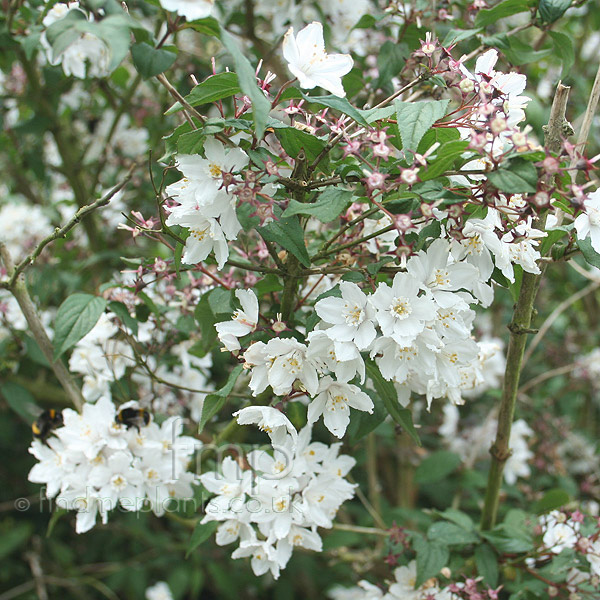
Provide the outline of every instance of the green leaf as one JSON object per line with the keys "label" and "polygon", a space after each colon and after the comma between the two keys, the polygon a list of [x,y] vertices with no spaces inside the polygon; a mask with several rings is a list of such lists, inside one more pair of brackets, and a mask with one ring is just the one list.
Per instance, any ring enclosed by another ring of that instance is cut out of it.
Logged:
{"label": "green leaf", "polygon": [[77,293],[68,297],[61,305],[58,310],[55,322],[54,351],[54,360],[58,359],[64,352],[73,346],[87,334],[96,324],[106,307],[107,302],[104,298],[82,293]]}
{"label": "green leaf", "polygon": [[417,468],[415,475],[415,482],[422,484],[431,484],[442,480],[455,470],[461,463],[460,456],[452,452],[444,450],[440,450],[433,453],[423,460]]}
{"label": "green leaf", "polygon": [[527,11],[536,4],[537,0],[506,0],[489,9],[480,10],[475,20],[475,27],[482,28],[494,23],[500,19],[516,14]]}
{"label": "green leaf", "polygon": [[571,0],[540,0],[538,8],[539,13],[542,20],[547,23],[553,23],[561,17],[571,5]]}
{"label": "green leaf", "polygon": [[302,97],[308,102],[336,110],[350,117],[359,124],[363,126],[368,126],[368,123],[358,109],[351,105],[349,101],[345,98],[341,98],[333,95],[323,96],[316,96],[312,97],[302,93]]}
{"label": "green leaf", "polygon": [[221,389],[212,394],[207,395],[204,401],[201,418],[198,427],[198,433],[201,433],[208,421],[219,412],[224,405],[236,382],[243,369],[243,365],[239,364],[233,370],[230,374],[226,383]]}
{"label": "green leaf", "polygon": [[203,524],[199,520],[194,529],[191,536],[186,554],[186,558],[199,546],[209,538],[210,538],[217,528],[219,523],[217,521],[213,521]]}
{"label": "green leaf", "polygon": [[533,511],[537,514],[542,514],[561,507],[568,504],[570,501],[570,496],[564,489],[556,488],[546,492],[543,497],[536,502],[533,507]]}
{"label": "green leaf", "polygon": [[15,551],[28,540],[32,533],[33,527],[31,523],[27,522],[17,523],[13,524],[9,530],[5,528],[0,538],[0,559],[3,559]]}
{"label": "green leaf", "polygon": [[287,154],[292,158],[296,158],[303,149],[309,163],[313,162],[325,147],[326,142],[307,132],[291,127],[286,127],[282,128],[275,128],[274,132]]}
{"label": "green leaf", "polygon": [[402,407],[398,400],[398,395],[393,383],[385,380],[381,374],[380,370],[373,361],[369,360],[366,363],[366,371],[373,383],[377,393],[383,401],[387,411],[392,417],[395,422],[402,426],[416,444],[420,446],[421,444],[419,437],[412,420],[412,414],[410,410]]}
{"label": "green leaf", "polygon": [[215,288],[208,293],[208,301],[214,316],[232,313],[234,310],[233,303],[233,291],[221,288]]}
{"label": "green leaf", "polygon": [[491,546],[487,544],[482,545],[477,547],[474,556],[477,569],[477,573],[483,577],[483,581],[490,587],[494,589],[497,585],[498,579],[498,558]]}
{"label": "green leaf", "polygon": [[441,45],[446,48],[453,44],[460,42],[475,36],[479,33],[481,33],[481,29],[477,28],[478,29],[470,29],[466,30],[452,29],[447,33]]}
{"label": "green leaf", "polygon": [[508,166],[499,168],[498,170],[488,173],[488,179],[495,187],[501,191],[509,193],[534,193],[537,191],[538,173],[534,165],[531,162],[518,158],[508,161]]}
{"label": "green leaf", "polygon": [[225,47],[232,56],[238,77],[241,90],[251,100],[253,111],[253,116],[256,137],[260,140],[263,136],[266,128],[267,119],[271,108],[271,104],[257,84],[255,73],[255,69],[240,49],[232,36],[221,26],[220,38]]}
{"label": "green leaf", "polygon": [[554,55],[560,58],[562,65],[562,69],[560,78],[564,80],[569,76],[572,67],[575,61],[575,54],[572,37],[560,32],[548,31],[549,34],[553,41]]}
{"label": "green leaf", "polygon": [[432,577],[437,576],[441,569],[447,564],[449,557],[449,551],[446,545],[433,541],[429,541],[420,536],[413,537],[413,546],[416,552],[416,558],[417,576],[415,584],[416,588],[420,587],[423,583]]}
{"label": "green leaf", "polygon": [[36,405],[34,397],[27,389],[20,385],[13,382],[8,381],[0,385],[0,392],[12,410],[24,419],[26,423],[30,425],[42,410]]}
{"label": "green leaf", "polygon": [[427,536],[430,540],[439,542],[449,546],[456,545],[464,545],[476,543],[479,538],[473,531],[469,531],[454,523],[440,521],[431,525],[428,530]]}
{"label": "green leaf", "polygon": [[404,150],[416,150],[421,139],[434,123],[444,116],[450,100],[411,102],[404,102],[396,100],[395,104],[398,126]]}
{"label": "green leaf", "polygon": [[470,516],[463,512],[459,510],[449,508],[442,512],[435,511],[441,517],[458,525],[464,529],[471,531],[475,529],[475,526]]}
{"label": "green leaf", "polygon": [[144,80],[162,73],[172,66],[177,57],[176,53],[162,48],[157,49],[144,42],[135,44],[131,48],[131,52],[134,65]]}
{"label": "green leaf", "polygon": [[318,199],[312,203],[301,203],[294,199],[290,200],[287,208],[282,216],[285,218],[295,215],[300,214],[308,216],[313,216],[324,223],[330,222],[337,218],[341,213],[345,211],[352,201],[353,192],[336,187],[332,187],[327,189],[319,195]]}
{"label": "green leaf", "polygon": [[487,540],[501,553],[516,553],[527,552],[534,549],[534,545],[531,537],[525,528],[503,523],[490,532],[485,531],[481,532],[481,536]]}
{"label": "green leaf", "polygon": [[260,235],[266,240],[278,244],[288,251],[298,259],[303,266],[310,267],[311,262],[306,247],[304,237],[304,232],[297,217],[280,218],[263,227],[256,228]]}
{"label": "green leaf", "polygon": [[392,78],[399,74],[402,69],[405,65],[410,53],[407,44],[400,44],[391,41],[387,41],[382,44],[377,53],[377,65],[379,74],[375,87],[390,86],[390,82]]}
{"label": "green leaf", "polygon": [[551,54],[554,51],[550,48],[540,50],[536,50],[530,45],[520,40],[514,36],[509,37],[509,47],[503,50],[508,61],[513,64],[518,66],[538,61]]}
{"label": "green leaf", "polygon": [[376,108],[365,110],[361,110],[361,113],[369,124],[371,124],[374,122],[388,118],[395,114],[395,106],[388,106],[381,108]]}
{"label": "green leaf", "polygon": [[[232,72],[225,72],[211,76],[204,81],[195,86],[185,98],[186,102],[190,105],[194,107],[218,101],[240,93],[240,89],[237,74]],[[181,103],[177,102],[167,110],[165,114],[168,115],[176,112],[182,109]]]}
{"label": "green leaf", "polygon": [[130,315],[129,311],[124,303],[116,301],[110,301],[108,305],[109,310],[115,314],[122,322],[126,327],[132,330],[133,334],[137,336],[138,332],[138,324],[137,320]]}
{"label": "green leaf", "polygon": [[212,17],[208,17],[203,19],[199,19],[191,22],[188,22],[188,26],[198,32],[212,37],[219,37],[220,31],[220,27],[218,21]]}
{"label": "green leaf", "polygon": [[592,246],[590,238],[581,239],[577,238],[577,246],[581,251],[583,256],[587,263],[597,268],[600,268],[600,254],[596,252]]}
{"label": "green leaf", "polygon": [[438,177],[446,172],[465,151],[470,143],[466,141],[451,141],[439,147],[436,151],[436,159],[429,162],[425,170],[421,169],[418,175],[423,182]]}
{"label": "green leaf", "polygon": [[375,430],[385,419],[389,414],[380,396],[371,390],[360,388],[370,397],[374,405],[373,415],[362,411],[355,411],[350,422],[346,435],[349,444],[354,445],[365,436]]}

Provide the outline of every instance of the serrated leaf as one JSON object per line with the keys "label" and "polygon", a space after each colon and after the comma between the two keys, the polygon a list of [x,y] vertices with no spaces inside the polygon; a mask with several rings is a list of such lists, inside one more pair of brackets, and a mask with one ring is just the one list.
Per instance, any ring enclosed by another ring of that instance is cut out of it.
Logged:
{"label": "serrated leaf", "polygon": [[438,542],[433,541],[429,541],[420,536],[413,538],[413,546],[416,552],[416,559],[417,575],[415,585],[416,588],[420,587],[423,583],[432,577],[437,576],[441,569],[446,566],[449,558],[449,551],[447,546]]}
{"label": "serrated leaf", "polygon": [[395,422],[402,426],[416,444],[420,446],[421,444],[419,437],[412,420],[412,414],[410,410],[402,407],[398,400],[398,395],[393,383],[385,380],[376,364],[370,360],[366,360],[366,371],[372,382],[377,393],[383,401],[387,411],[392,417]]}
{"label": "serrated leaf", "polygon": [[404,150],[416,150],[421,139],[434,123],[445,116],[449,100],[434,101],[408,102],[396,101],[394,105],[396,110],[397,124],[400,134]]}
{"label": "serrated leaf", "polygon": [[452,452],[444,450],[440,450],[433,453],[423,460],[417,468],[415,475],[415,482],[422,484],[428,484],[437,482],[445,478],[457,468],[461,463],[460,456]]}
{"label": "serrated leaf", "polygon": [[498,580],[498,558],[491,546],[487,544],[482,545],[477,547],[474,556],[478,574],[482,576],[484,581],[489,587],[494,588],[496,587]]}
{"label": "serrated leaf", "polygon": [[298,259],[303,266],[310,267],[310,258],[307,251],[304,238],[304,232],[297,217],[280,218],[257,230],[264,239],[278,244],[288,251]]}
{"label": "serrated leaf", "polygon": [[144,42],[132,45],[131,49],[132,59],[135,67],[144,80],[162,73],[172,66],[177,57],[176,53],[163,48],[157,49]]}
{"label": "serrated leaf", "polygon": [[307,159],[309,163],[313,162],[325,147],[327,142],[307,132],[292,127],[274,128],[275,135],[288,155],[293,158],[297,157],[301,150],[304,150]]}
{"label": "serrated leaf", "polygon": [[186,558],[200,545],[213,535],[217,528],[219,523],[215,521],[211,521],[203,525],[199,520],[192,533],[186,554]]}
{"label": "serrated leaf", "polygon": [[482,28],[494,23],[500,19],[520,13],[528,11],[538,0],[505,0],[490,9],[484,9],[478,12],[475,21],[475,27]]}
{"label": "serrated leaf", "polygon": [[387,417],[388,413],[382,400],[379,395],[368,389],[360,387],[372,400],[374,407],[373,414],[361,411],[355,411],[350,422],[346,435],[349,444],[354,445],[364,437],[376,429]]}
{"label": "serrated leaf", "polygon": [[271,104],[257,84],[255,73],[255,69],[240,49],[232,36],[221,25],[220,32],[220,38],[223,44],[231,55],[233,59],[241,90],[250,100],[252,104],[255,132],[257,139],[262,139],[264,134],[269,113],[271,108]]}
{"label": "serrated leaf", "polygon": [[282,217],[286,218],[298,214],[315,217],[323,223],[327,223],[332,221],[345,211],[352,201],[353,192],[341,188],[333,187],[327,189],[319,195],[316,201],[312,203],[302,203],[295,200],[291,199]]}
{"label": "serrated leaf", "polygon": [[534,193],[537,191],[538,175],[537,169],[531,162],[518,158],[508,161],[507,167],[502,167],[495,171],[492,171],[487,174],[488,179],[495,187],[501,191],[513,194],[516,193]]}
{"label": "serrated leaf", "polygon": [[427,532],[427,536],[430,540],[439,542],[449,546],[456,545],[464,545],[476,543],[478,541],[478,537],[473,531],[469,531],[454,523],[440,521],[431,525]]}
{"label": "serrated leaf", "polygon": [[542,20],[547,23],[553,23],[561,17],[571,5],[571,0],[540,0],[538,8],[539,13]]}
{"label": "serrated leaf", "polygon": [[54,351],[54,360],[58,359],[64,352],[73,346],[87,334],[96,324],[106,307],[107,302],[104,298],[82,293],[77,293],[68,297],[61,305],[58,310],[55,322]]}
{"label": "serrated leaf", "polygon": [[243,369],[243,365],[239,364],[233,370],[230,374],[226,383],[222,388],[212,394],[207,395],[204,401],[201,418],[198,427],[198,433],[202,432],[207,422],[215,415],[219,412],[224,405],[236,382]]}

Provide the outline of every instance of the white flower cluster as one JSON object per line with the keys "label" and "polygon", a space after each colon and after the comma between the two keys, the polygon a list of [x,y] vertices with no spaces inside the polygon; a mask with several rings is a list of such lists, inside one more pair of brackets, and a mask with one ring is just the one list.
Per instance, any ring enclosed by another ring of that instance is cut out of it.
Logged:
{"label": "white flower cluster", "polygon": [[[65,75],[83,79],[87,77],[105,77],[109,72],[110,52],[104,41],[91,33],[85,32],[80,35],[57,55],[50,45],[44,33],[41,41],[46,50],[47,61],[54,65],[61,64]],[[56,3],[48,12],[43,20],[43,25],[47,28],[63,18],[72,10],[80,10],[79,2],[71,2],[67,3]]]}
{"label": "white flower cluster", "polygon": [[212,138],[208,138],[204,145],[206,159],[196,155],[178,155],[177,166],[184,176],[181,180],[167,187],[165,192],[179,204],[167,209],[170,213],[167,220],[167,225],[179,225],[189,230],[182,261],[187,264],[194,264],[206,259],[210,253],[214,252],[218,265],[218,269],[222,269],[229,255],[228,240],[235,240],[241,228],[235,209],[235,197],[223,186],[223,173],[238,172],[248,164],[248,156],[240,149],[234,148],[226,152],[223,144]]}
{"label": "white flower cluster", "polygon": [[[499,346],[494,342],[477,344],[471,337],[475,313],[470,306],[483,299],[490,299],[491,289],[484,291],[477,267],[450,242],[439,239],[407,261],[407,272],[396,274],[391,285],[381,282],[374,293],[368,295],[354,283],[342,281],[339,285],[341,297],[325,297],[315,304],[315,311],[322,321],[307,336],[307,344],[290,337],[254,342],[243,354],[246,368],[251,374],[249,386],[256,397],[270,385],[276,395],[284,396],[297,392],[307,393],[312,399],[308,409],[308,421],[313,424],[323,414],[325,426],[340,439],[344,435],[350,419],[350,408],[372,413],[373,404],[368,395],[351,382],[356,376],[365,383],[365,363],[362,354],[368,352],[379,368],[383,377],[396,383],[400,401],[406,407],[413,393],[425,395],[429,405],[434,398],[448,397],[455,404],[463,404],[462,393],[472,395],[487,384],[496,385],[503,366],[503,359],[497,357]],[[220,339],[228,350],[240,350],[239,339],[255,330],[258,319],[258,300],[251,290],[235,292],[242,305],[231,321],[217,324]]]}
{"label": "white flower cluster", "polygon": [[83,375],[83,381],[82,394],[87,401],[93,402],[101,398],[111,399],[110,383],[120,379],[125,373],[126,368],[135,364],[132,350],[128,344],[113,337],[119,332],[119,328],[113,323],[114,313],[103,313],[93,329],[77,343],[69,359],[69,367],[71,372]]}
{"label": "white flower cluster", "polygon": [[[33,440],[30,451],[39,462],[29,472],[29,481],[46,485],[47,498],[54,498],[58,508],[77,511],[76,532],[83,533],[94,527],[98,514],[104,524],[108,519],[108,513],[119,505],[125,510],[138,511],[147,503],[157,516],[161,516],[169,507],[170,499],[187,499],[192,497],[195,474],[186,471],[189,460],[199,442],[191,437],[182,436],[183,421],[178,417],[169,418],[160,426],[153,422],[138,429],[117,423],[115,406],[110,400],[102,398],[95,404],[85,403],[81,414],[68,408],[63,411],[64,426],[55,430],[45,444],[38,440]],[[120,407],[135,407],[135,402]]]}
{"label": "white flower cluster", "polygon": [[239,546],[232,554],[233,558],[251,557],[251,565],[256,576],[270,571],[275,579],[288,562],[295,546],[321,551],[322,543],[317,527],[332,528],[332,520],[343,502],[353,497],[355,486],[343,479],[356,462],[354,458],[339,454],[341,444],[326,445],[318,442],[311,442],[311,426],[307,425],[298,433],[289,420],[274,407],[247,407],[235,413],[240,424],[255,424],[270,435],[273,452],[254,450],[246,456],[250,469],[242,469],[230,456],[223,459],[219,472],[208,472],[200,476],[201,483],[210,492],[216,494],[206,507],[206,514],[201,523],[220,521],[216,536],[217,545],[226,545],[239,540]]}
{"label": "white flower cluster", "polygon": [[415,589],[417,577],[416,561],[412,560],[407,566],[397,567],[394,571],[395,581],[390,583],[387,593],[379,587],[365,580],[360,581],[357,586],[350,588],[338,586],[328,591],[328,596],[333,600],[453,600],[458,597],[446,588],[440,588],[434,580],[429,580]]}
{"label": "white flower cluster", "polygon": [[167,583],[163,581],[160,581],[152,586],[147,588],[145,592],[145,596],[146,600],[173,600],[173,596],[171,591]]}

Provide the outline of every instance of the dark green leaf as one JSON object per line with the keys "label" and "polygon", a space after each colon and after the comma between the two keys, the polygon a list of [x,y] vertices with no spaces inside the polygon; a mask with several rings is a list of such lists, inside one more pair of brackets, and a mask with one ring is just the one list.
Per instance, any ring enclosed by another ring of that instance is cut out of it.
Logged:
{"label": "dark green leaf", "polygon": [[325,147],[326,142],[307,132],[291,127],[286,127],[282,128],[275,128],[274,132],[287,154],[292,158],[296,158],[301,150],[305,152],[308,162],[313,162]]}
{"label": "dark green leaf", "polygon": [[332,95],[324,96],[309,96],[303,93],[302,96],[308,102],[336,110],[350,117],[359,124],[363,126],[368,126],[368,122],[357,108],[351,105],[347,99]]}
{"label": "dark green leaf", "polygon": [[475,561],[477,569],[477,573],[483,577],[483,581],[490,587],[494,589],[497,585],[498,579],[498,558],[491,546],[487,544],[482,545],[477,547],[475,551]]}
{"label": "dark green leaf", "polygon": [[561,17],[571,5],[571,0],[540,0],[538,8],[539,13],[542,20],[547,23],[552,23]]}
{"label": "dark green leaf", "polygon": [[388,412],[392,417],[395,422],[402,426],[416,444],[420,446],[421,444],[419,437],[412,420],[412,414],[410,410],[402,407],[398,400],[398,395],[393,383],[385,380],[381,374],[380,370],[373,361],[369,360],[366,363],[366,371],[373,383],[376,391],[382,400]]}
{"label": "dark green leaf", "polygon": [[157,49],[144,42],[135,44],[131,48],[131,52],[134,65],[144,80],[162,73],[172,66],[177,57],[176,53],[162,48]]}
{"label": "dark green leaf", "polygon": [[590,238],[581,239],[577,238],[577,245],[581,252],[587,263],[597,268],[600,268],[600,254],[596,252],[592,246]]}
{"label": "dark green leaf", "polygon": [[233,291],[222,288],[216,288],[208,293],[208,299],[211,310],[215,316],[232,313],[235,310],[232,303],[233,299]]}
{"label": "dark green leaf", "polygon": [[267,119],[271,108],[271,104],[257,84],[255,73],[255,69],[240,49],[233,37],[221,26],[220,38],[224,46],[232,56],[238,77],[241,90],[250,100],[252,104],[256,136],[259,140],[263,137],[266,127]]}
{"label": "dark green leaf", "polygon": [[373,431],[384,421],[388,414],[384,404],[379,395],[368,389],[362,388],[364,392],[368,394],[373,402],[374,406],[373,414],[361,411],[355,411],[348,427],[346,438],[349,444],[354,445],[365,436]]}
{"label": "dark green leaf", "polygon": [[186,558],[199,546],[209,538],[216,530],[219,522],[213,521],[203,524],[199,520],[192,533],[186,554]]}
{"label": "dark green leaf", "polygon": [[475,27],[482,28],[494,23],[500,19],[516,14],[527,11],[536,4],[537,0],[505,0],[490,9],[486,9],[479,11],[475,20]]}
{"label": "dark green leaf", "polygon": [[461,462],[460,456],[452,452],[444,450],[440,450],[433,453],[423,460],[417,468],[415,475],[415,482],[422,484],[428,484],[437,482],[442,480],[455,470],[459,466]]}
{"label": "dark green leaf", "polygon": [[61,305],[58,310],[55,323],[54,350],[54,359],[56,360],[67,350],[73,346],[87,334],[95,325],[106,307],[107,302],[104,298],[82,293],[77,293],[68,297]]}
{"label": "dark green leaf", "polygon": [[[237,74],[232,72],[224,72],[209,77],[204,81],[195,86],[185,98],[186,102],[192,106],[198,106],[218,101],[240,93],[240,89]],[[171,114],[182,109],[181,103],[176,103],[164,114]]]}
{"label": "dark green leaf", "polygon": [[458,525],[464,529],[471,531],[475,529],[475,526],[471,518],[465,513],[459,510],[449,508],[442,512],[435,511],[441,517]]}
{"label": "dark green leaf", "polygon": [[137,336],[138,332],[138,323],[136,319],[131,316],[128,309],[124,303],[115,301],[111,301],[108,305],[109,310],[115,314],[121,321],[126,327],[132,330],[133,334]]}
{"label": "dark green leaf", "polygon": [[435,151],[436,158],[427,164],[426,169],[420,169],[419,176],[423,182],[443,175],[467,149],[469,142],[465,141],[452,141],[442,145]]}
{"label": "dark green leaf", "polygon": [[323,223],[327,223],[332,221],[345,211],[352,201],[352,191],[345,190],[337,187],[327,189],[321,193],[315,202],[311,203],[301,203],[291,198],[287,208],[282,216],[287,217],[299,214],[315,217]]}
{"label": "dark green leaf", "polygon": [[310,267],[310,259],[305,245],[304,236],[304,232],[297,217],[280,218],[263,227],[257,229],[260,234],[265,240],[279,244],[297,258],[303,266]]}
{"label": "dark green leaf", "polygon": [[456,524],[447,522],[440,521],[431,525],[428,530],[427,536],[430,540],[439,542],[449,546],[456,545],[466,545],[478,542],[478,537],[473,531],[469,531]]}
{"label": "dark green leaf", "polygon": [[504,50],[504,54],[509,62],[517,66],[539,61],[549,55],[554,51],[550,48],[536,50],[530,45],[520,40],[514,36],[509,37],[509,47]]}
{"label": "dark green leaf", "polygon": [[553,41],[554,55],[560,58],[562,64],[561,79],[566,79],[569,75],[572,67],[575,61],[575,52],[572,37],[563,33],[552,31],[547,31]]}
{"label": "dark green leaf", "polygon": [[563,489],[559,488],[555,488],[546,492],[543,497],[536,502],[533,507],[533,511],[538,514],[542,514],[561,507],[568,504],[570,500],[569,494]]}
{"label": "dark green leaf", "polygon": [[0,559],[3,559],[24,544],[30,537],[33,528],[31,523],[27,522],[17,522],[9,529],[5,528],[0,538]]}
{"label": "dark green leaf", "polygon": [[230,374],[225,386],[212,394],[207,395],[204,401],[201,418],[198,427],[198,433],[201,433],[208,421],[219,412],[224,405],[236,382],[243,369],[243,365],[239,364],[233,370]]}
{"label": "dark green leaf", "polygon": [[499,168],[498,170],[488,173],[488,180],[497,188],[501,191],[513,194],[516,193],[534,193],[537,191],[538,173],[534,165],[530,162],[519,158],[516,158],[509,161],[507,166]]}
{"label": "dark green leaf", "polygon": [[433,541],[429,541],[419,536],[413,537],[413,546],[416,552],[416,556],[417,576],[415,584],[416,588],[420,587],[423,583],[432,577],[437,576],[441,569],[447,564],[449,557],[449,551],[446,545]]}
{"label": "dark green leaf", "polygon": [[449,100],[434,101],[408,102],[395,101],[395,104],[398,126],[404,150],[416,150],[421,139],[433,124],[445,115]]}
{"label": "dark green leaf", "polygon": [[27,424],[31,424],[42,410],[36,404],[33,395],[24,387],[16,383],[8,381],[0,385],[0,392],[9,406],[13,410],[24,419]]}

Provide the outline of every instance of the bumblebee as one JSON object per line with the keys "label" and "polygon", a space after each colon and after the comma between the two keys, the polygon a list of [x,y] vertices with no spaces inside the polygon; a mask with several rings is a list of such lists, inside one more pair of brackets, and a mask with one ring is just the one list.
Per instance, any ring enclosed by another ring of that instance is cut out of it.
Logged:
{"label": "bumblebee", "polygon": [[54,409],[49,409],[43,411],[32,424],[32,431],[33,437],[42,441],[45,442],[52,431],[64,425],[62,413]]}
{"label": "bumblebee", "polygon": [[146,410],[141,408],[127,407],[121,409],[117,414],[115,421],[119,424],[124,425],[128,428],[134,427],[140,430],[140,428],[148,425],[150,421],[150,413]]}

